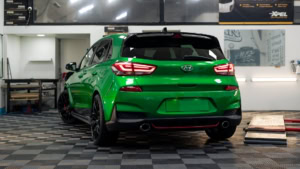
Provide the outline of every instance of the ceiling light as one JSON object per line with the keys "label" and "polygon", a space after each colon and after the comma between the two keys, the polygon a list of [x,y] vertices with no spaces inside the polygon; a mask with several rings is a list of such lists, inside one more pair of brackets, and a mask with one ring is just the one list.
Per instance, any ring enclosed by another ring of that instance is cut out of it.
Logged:
{"label": "ceiling light", "polygon": [[108,3],[111,3],[116,0],[108,0]]}
{"label": "ceiling light", "polygon": [[71,5],[72,4],[78,2],[80,0],[70,0]]}
{"label": "ceiling light", "polygon": [[119,20],[124,18],[127,17],[127,12],[125,12],[116,17],[116,20]]}
{"label": "ceiling light", "polygon": [[45,34],[37,34],[38,37],[45,37]]}
{"label": "ceiling light", "polygon": [[297,80],[297,78],[252,78],[252,81],[255,82],[296,82]]}
{"label": "ceiling light", "polygon": [[238,82],[246,82],[246,78],[236,78]]}
{"label": "ceiling light", "polygon": [[79,12],[81,14],[85,13],[90,10],[94,8],[94,5],[92,4],[90,5],[89,5],[80,9]]}

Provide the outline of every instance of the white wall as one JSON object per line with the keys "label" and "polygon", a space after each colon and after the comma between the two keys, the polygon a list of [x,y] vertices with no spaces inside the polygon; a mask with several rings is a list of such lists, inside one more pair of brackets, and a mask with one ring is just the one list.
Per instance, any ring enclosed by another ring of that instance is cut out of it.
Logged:
{"label": "white wall", "polygon": [[[28,37],[21,37],[14,35],[9,35],[7,43],[7,55],[8,56],[13,78],[55,78],[55,69],[54,65],[55,61],[55,37],[48,38]],[[45,58],[50,58],[52,61],[35,61],[37,60],[41,60]]]}
{"label": "white wall", "polygon": [[4,22],[4,3],[5,2],[1,1],[0,6],[0,34],[3,34]]}
{"label": "white wall", "polygon": [[[257,29],[282,29],[286,30],[286,53],[285,66],[280,68],[268,67],[236,67],[236,73],[237,77],[244,77],[248,78],[255,77],[295,77],[296,75],[291,72],[289,62],[294,59],[300,59],[299,47],[300,31],[300,26],[296,25],[265,26],[262,25],[258,26],[234,26],[236,25],[228,26],[221,25],[201,26],[168,26],[168,28],[173,30],[180,29],[181,31],[202,33],[214,35],[219,38],[222,47],[224,50],[224,29],[242,29],[246,30]],[[300,110],[300,106],[299,102],[300,98],[300,84],[296,82],[280,82],[242,82],[240,85],[242,96],[242,105],[244,110]],[[54,34],[83,34],[87,33],[90,34],[91,45],[104,35],[104,26],[34,26],[30,27],[20,26],[16,27],[10,26],[4,26],[4,34],[35,34],[39,33]],[[129,32],[140,32],[143,30],[160,30],[165,26],[129,26]]]}
{"label": "white wall", "polygon": [[66,68],[65,70],[65,65],[68,63],[73,62],[77,62],[75,63],[79,64],[82,58],[86,52],[90,45],[89,39],[62,39],[60,48],[61,50],[60,57],[61,55],[61,65],[60,65],[62,70],[60,71],[65,72],[67,72]]}
{"label": "white wall", "polygon": [[[56,57],[55,42],[55,37],[21,37],[21,65],[19,65],[21,70],[20,71],[20,76],[23,78],[55,78],[55,65],[54,65]],[[49,61],[35,61],[38,60],[44,60],[44,59]]]}
{"label": "white wall", "polygon": [[[7,45],[6,52],[6,57],[8,58],[10,66],[11,73],[13,78],[20,78],[20,67],[22,66],[21,57],[21,39],[19,36],[13,35],[9,35],[5,38],[7,39],[6,44]],[[7,78],[7,72],[3,74],[6,75],[3,77]]]}
{"label": "white wall", "polygon": [[65,25],[63,26],[5,26],[4,29],[4,33],[7,34],[20,34],[24,35],[29,34],[27,35],[36,34],[63,34],[89,34],[90,36],[90,44],[92,44],[104,36],[104,26],[71,26]]}

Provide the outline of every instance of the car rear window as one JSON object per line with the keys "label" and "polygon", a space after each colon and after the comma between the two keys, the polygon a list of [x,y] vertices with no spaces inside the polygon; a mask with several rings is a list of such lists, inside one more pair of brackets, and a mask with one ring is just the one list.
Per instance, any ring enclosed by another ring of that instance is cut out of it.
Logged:
{"label": "car rear window", "polygon": [[218,41],[209,37],[198,35],[190,34],[170,33],[165,34],[156,34],[158,35],[147,34],[135,35],[131,36],[125,41],[123,46],[122,57],[148,59],[153,60],[186,61],[184,60],[195,61],[207,61],[225,59],[225,58],[220,48]]}

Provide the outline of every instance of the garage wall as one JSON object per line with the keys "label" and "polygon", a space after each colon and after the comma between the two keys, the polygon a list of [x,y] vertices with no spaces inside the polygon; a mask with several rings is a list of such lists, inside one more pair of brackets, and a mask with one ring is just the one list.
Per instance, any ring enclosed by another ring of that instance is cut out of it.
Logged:
{"label": "garage wall", "polygon": [[9,35],[10,34],[20,34],[24,35],[29,34],[27,35],[38,34],[65,34],[89,34],[90,36],[90,40],[91,44],[95,42],[101,38],[104,34],[104,26],[71,26],[65,25],[63,26],[5,26],[4,29],[4,33]]}
{"label": "garage wall", "polygon": [[[236,67],[236,73],[237,77],[243,77],[249,79],[253,77],[297,77],[291,70],[289,62],[294,59],[300,59],[299,47],[300,31],[300,26],[296,25],[262,26],[264,25],[256,26],[234,26],[236,25],[228,26],[221,25],[201,26],[168,26],[168,29],[185,31],[188,32],[196,32],[200,33],[211,34],[219,38],[222,48],[224,48],[224,29],[242,29],[246,30],[257,29],[286,29],[286,53],[285,66],[280,68],[270,67]],[[244,110],[300,110],[299,97],[300,99],[300,84],[297,82],[252,82],[249,81],[245,82],[240,82],[240,86],[242,95],[242,105]],[[70,33],[75,34],[83,34],[87,33],[90,34],[90,39],[91,45],[104,35],[104,26],[36,26],[26,27],[20,26],[16,27],[10,26],[5,26],[3,31],[7,34],[25,34],[23,33],[32,34],[44,33],[55,34],[66,34]],[[143,30],[160,30],[165,26],[129,26],[129,32],[140,32]]]}
{"label": "garage wall", "polygon": [[21,37],[14,35],[7,35],[7,55],[8,56],[13,78],[55,78],[55,69],[54,65],[55,61],[55,38],[47,38],[25,37]]}
{"label": "garage wall", "polygon": [[[0,34],[3,34],[4,20],[4,12],[0,12]],[[0,11],[4,11],[4,3],[0,3]]]}
{"label": "garage wall", "polygon": [[[13,35],[8,35],[6,39],[7,39],[6,44],[7,45],[6,52],[6,57],[8,58],[10,66],[11,73],[13,78],[20,78],[21,54],[21,39],[19,36]],[[5,78],[9,78],[7,77],[7,73],[4,74]]]}
{"label": "garage wall", "polygon": [[61,41],[61,45],[60,50],[61,48],[61,55],[60,53],[61,59],[61,65],[60,65],[62,69],[61,71],[63,72],[67,72],[66,68],[65,70],[65,65],[68,63],[73,62],[77,62],[75,63],[79,64],[82,58],[86,52],[86,49],[88,49],[90,45],[89,39],[62,39]]}
{"label": "garage wall", "polygon": [[33,37],[21,37],[21,54],[20,73],[20,77],[25,78],[55,78],[55,65],[54,65],[56,57],[55,48],[55,37],[43,37],[39,38]]}

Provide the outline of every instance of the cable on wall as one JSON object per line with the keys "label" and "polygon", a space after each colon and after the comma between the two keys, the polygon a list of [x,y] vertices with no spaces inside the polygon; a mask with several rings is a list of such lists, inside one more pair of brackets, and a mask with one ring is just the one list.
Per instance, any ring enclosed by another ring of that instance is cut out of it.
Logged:
{"label": "cable on wall", "polygon": [[30,5],[30,7],[28,7],[27,11],[28,9],[28,16],[26,24],[27,26],[29,24],[31,16],[31,13],[33,9]]}

